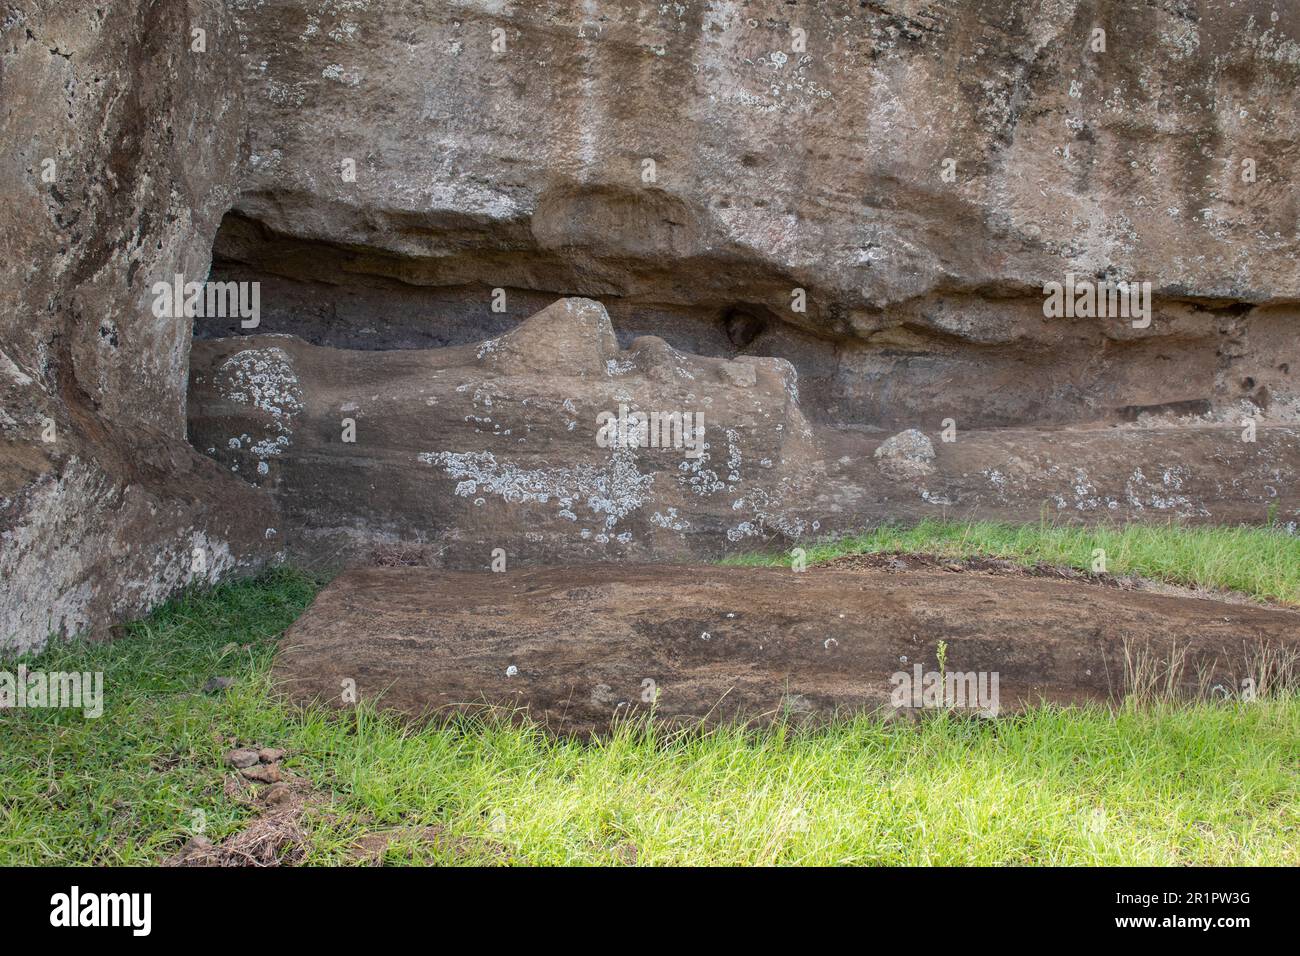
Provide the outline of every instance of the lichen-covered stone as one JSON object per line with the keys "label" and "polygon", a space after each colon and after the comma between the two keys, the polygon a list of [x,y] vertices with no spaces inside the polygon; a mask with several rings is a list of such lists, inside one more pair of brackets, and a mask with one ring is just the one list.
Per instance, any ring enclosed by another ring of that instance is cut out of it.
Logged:
{"label": "lichen-covered stone", "polygon": [[[1133,423],[1109,429],[990,429],[953,432],[954,441],[937,443],[918,428],[890,436],[810,422],[802,411],[794,369],[781,359],[748,357],[734,361],[682,352],[652,338],[620,350],[603,307],[589,300],[561,300],[500,337],[446,349],[363,351],[322,348],[288,337],[247,337],[195,343],[190,436],[228,469],[274,494],[283,509],[285,542],[292,555],[314,561],[387,563],[384,548],[418,556],[417,564],[487,569],[499,550],[507,566],[537,561],[663,559],[776,547],[886,521],[951,515],[1002,520],[1183,520],[1228,523],[1300,516],[1300,489],[1277,476],[1300,472],[1300,428],[1268,424],[1248,443],[1228,424],[1149,426]],[[601,441],[602,425],[634,413],[659,415],[660,426],[629,442]],[[703,441],[693,455],[686,430],[673,431],[673,415],[704,427]],[[229,369],[262,369],[257,393]]]}
{"label": "lichen-covered stone", "polygon": [[896,480],[903,480],[919,478],[934,472],[935,453],[933,443],[924,433],[917,429],[909,429],[885,440],[873,453],[883,473]]}

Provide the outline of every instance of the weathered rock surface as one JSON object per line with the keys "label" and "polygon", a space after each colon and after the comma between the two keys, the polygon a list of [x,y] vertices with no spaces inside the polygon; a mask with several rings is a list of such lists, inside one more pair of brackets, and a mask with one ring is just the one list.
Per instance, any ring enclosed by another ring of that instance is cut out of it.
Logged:
{"label": "weathered rock surface", "polygon": [[[457,348],[507,334],[561,296],[597,298],[611,311],[622,363],[636,336],[657,336],[654,354],[687,354],[775,416],[766,368],[779,359],[799,373],[798,413],[813,429],[812,452],[776,459],[768,477],[741,472],[747,494],[734,522],[719,518],[737,487],[716,444],[710,466],[724,485],[687,532],[669,512],[644,510],[588,531],[614,540],[578,554],[665,555],[720,541],[970,506],[1018,516],[1033,497],[1080,515],[1185,514],[1209,520],[1261,520],[1270,505],[1294,520],[1294,430],[1300,419],[1299,194],[1300,8],[1263,0],[1032,5],[989,0],[874,0],[849,7],[736,0],[614,4],[298,0],[123,3],[101,6],[13,3],[0,20],[0,189],[0,648],[23,648],[137,613],[184,584],[255,566],[281,552],[275,500],[239,478],[277,486],[301,553],[412,539],[452,546],[444,560],[469,562],[502,537],[539,535],[538,552],[574,554],[555,514],[499,494],[506,443],[461,419],[441,424],[429,471],[490,492],[417,514],[377,470],[329,446],[319,385],[337,365],[362,409],[374,394],[395,410],[413,396],[382,378],[405,360],[418,378],[430,358],[366,359],[274,341],[304,373],[304,410],[279,406],[295,443],[282,456],[212,465],[183,444],[191,323],[208,339],[231,333],[229,320],[157,318],[150,309],[152,284],[175,276],[261,281],[264,333],[297,333],[310,345],[357,350]],[[1043,316],[1041,287],[1068,274],[1152,282],[1152,322]],[[934,473],[907,483],[883,474],[871,455],[882,438],[917,428],[935,444]],[[411,477],[401,422],[367,411],[356,424],[402,493],[427,494]],[[530,474],[576,468],[565,490],[614,479],[606,464],[560,440],[529,445]],[[480,366],[478,356],[454,366],[552,400],[551,370]],[[677,394],[636,367],[624,383],[659,401]],[[1154,421],[1159,428],[1054,434],[1034,429]],[[1258,445],[1223,438],[1245,415],[1261,421]],[[775,439],[736,428],[750,465]],[[556,384],[593,357],[553,355]],[[501,420],[459,394],[442,408]],[[658,476],[654,493],[670,507],[681,486]],[[953,445],[935,439],[949,417],[962,437]],[[287,437],[265,420],[260,441]]]}
{"label": "weathered rock surface", "polygon": [[[41,646],[50,634],[103,633],[110,622],[140,613],[184,584],[215,580],[232,570],[254,567],[276,551],[274,502],[197,454],[185,441],[185,384],[192,320],[154,317],[150,284],[178,272],[202,279],[219,219],[234,198],[243,113],[233,60],[188,53],[193,7],[166,0],[154,3],[9,5],[0,24],[0,146],[6,155],[0,165],[0,331],[0,651]],[[206,6],[200,18],[214,47],[234,41],[234,25],[223,6]]]}
{"label": "weathered rock surface", "polygon": [[[392,425],[372,420],[355,448],[306,437],[258,479],[289,505],[294,549],[313,555],[361,555],[378,540],[431,563],[483,568],[493,547],[524,558],[701,556],[889,520],[939,515],[1229,521],[1300,520],[1294,480],[1300,457],[1300,319],[1295,272],[1294,183],[1298,13],[1250,3],[1134,10],[1124,4],[1050,10],[972,0],[930,7],[881,1],[850,10],[758,3],[536,8],[242,6],[253,150],[248,185],[217,235],[214,274],[265,283],[265,329],[337,351],[302,353],[304,401],[366,406],[358,383],[346,395],[322,385],[335,371],[365,366],[368,381],[427,359],[360,357],[357,352],[451,350],[520,333],[558,295],[585,295],[606,305],[622,349],[649,334],[691,361],[781,358],[797,373],[797,410],[813,436],[786,460],[728,411],[728,388],[746,388],[749,364],[724,363],[694,391],[718,424],[755,443],[736,468],[723,468],[715,429],[710,465],[723,487],[681,498],[677,478],[659,472],[610,528],[570,520],[556,497],[525,502],[503,469],[518,467],[535,488],[574,488],[571,462],[609,475],[615,459],[590,443],[591,412],[609,406],[551,350],[555,375],[527,385],[542,407],[516,410],[507,393],[446,400],[437,385],[375,390]],[[1070,274],[1152,282],[1152,319],[1044,317],[1042,286]],[[195,442],[247,476],[258,463],[224,451],[230,438],[258,435],[202,381],[193,393]],[[620,377],[647,409],[681,407],[685,396],[662,388],[638,364]],[[419,387],[431,388],[454,421],[435,425],[412,418]],[[568,435],[540,410],[569,401],[585,413]],[[446,474],[420,485],[410,457],[430,450]],[[448,446],[418,450],[399,431],[399,418]],[[623,475],[639,480],[662,467],[641,454]],[[459,384],[499,379],[476,357]],[[233,322],[200,320],[200,336],[230,336]],[[1243,417],[1260,423],[1257,443],[1240,441]],[[913,450],[880,443],[895,433],[917,436]],[[1106,29],[1106,50],[1091,49],[1094,27]],[[958,441],[939,439],[950,420]],[[213,344],[224,362],[233,343]]]}
{"label": "weathered rock surface", "polygon": [[760,720],[782,715],[815,720],[848,713],[891,709],[897,674],[938,671],[937,641],[946,641],[946,672],[997,675],[1000,711],[1038,700],[1077,702],[1123,695],[1126,654],[1154,665],[1185,655],[1172,683],[1181,690],[1237,692],[1262,647],[1293,651],[1300,646],[1300,612],[1135,592],[1069,581],[922,570],[908,572],[759,569],[687,565],[605,565],[502,573],[438,572],[413,568],[351,570],[335,580],[285,635],[274,669],[281,687],[292,699],[344,706],[367,701],[422,717],[498,706],[521,710],[558,732],[602,732],[616,718],[650,709],[669,722]]}
{"label": "weathered rock surface", "polygon": [[934,472],[933,462],[936,456],[931,440],[919,429],[909,429],[887,439],[878,446],[873,454],[878,461],[882,472],[887,476],[896,480],[920,479]]}
{"label": "weathered rock surface", "polygon": [[[620,351],[603,307],[587,299],[560,300],[510,333],[476,345],[434,350],[359,352],[318,348],[289,337],[258,337],[195,343],[191,438],[237,473],[271,490],[283,505],[286,539],[295,553],[316,558],[356,559],[380,544],[428,545],[433,562],[483,568],[500,547],[509,561],[541,558],[686,554],[698,538],[703,548],[754,535],[799,535],[810,529],[788,515],[811,490],[805,471],[813,458],[812,433],[799,411],[792,368],[780,359],[744,358],[737,361],[686,355],[649,336]],[[635,412],[675,415],[643,435],[612,433],[599,442],[599,417]],[[703,424],[703,443],[692,431]]]}
{"label": "weathered rock surface", "polygon": [[[623,340],[654,333],[685,352],[782,356],[798,368],[808,419],[897,430],[954,416],[963,428],[1112,421],[1143,408],[1252,409],[1294,420],[1300,416],[1300,340],[1296,166],[1300,156],[1300,8],[1268,2],[1017,4],[988,0],[935,3],[881,0],[849,6],[706,0],[666,3],[429,6],[403,1],[382,4],[280,3],[236,5],[245,61],[251,148],[247,187],[217,238],[217,274],[266,282],[266,331],[298,333],[316,344],[355,348],[442,347],[501,333],[563,294],[601,299]],[[1042,286],[1066,277],[1150,280],[1155,310],[1146,329],[1115,318],[1045,319]],[[493,288],[507,291],[505,314],[489,311]],[[229,323],[203,322],[203,335],[229,335]],[[795,288],[806,291],[806,312],[793,310]],[[1095,49],[1094,29],[1105,29],[1105,51]]]}
{"label": "weathered rock surface", "polygon": [[[997,0],[932,3],[886,0],[847,6],[723,0],[598,5],[569,0],[537,5],[312,2],[234,3],[246,69],[251,148],[248,190],[235,207],[282,234],[354,247],[370,272],[426,284],[477,283],[592,295],[652,293],[662,303],[765,302],[788,317],[791,284],[817,290],[804,322],[821,330],[850,326],[865,334],[896,321],[879,310],[943,291],[1033,290],[1066,272],[1147,275],[1167,294],[1261,301],[1300,298],[1293,167],[1300,135],[1300,8],[1269,2],[1010,4]],[[1241,159],[1256,158],[1258,179],[1243,183]],[[1104,53],[1090,48],[1094,27],[1106,29]],[[355,183],[340,175],[345,157],[356,161]],[[952,183],[942,177],[944,158],[956,160]],[[643,180],[646,158],[655,160],[654,182]]]}
{"label": "weathered rock surface", "polygon": [[[375,546],[401,547],[416,563],[486,569],[499,548],[507,560],[656,559],[780,545],[889,520],[952,515],[1031,522],[1046,516],[1074,520],[1295,521],[1300,518],[1300,427],[1266,426],[1247,443],[1236,424],[1158,427],[954,430],[947,441],[914,428],[895,435],[807,424],[793,367],[780,359],[747,357],[731,360],[681,353],[655,337],[642,337],[620,351],[603,307],[587,299],[559,301],[505,335],[474,345],[427,350],[361,351],[320,348],[284,335],[195,342],[191,439],[228,467],[274,493],[283,507],[286,543],[295,555],[339,563],[370,559]],[[673,412],[704,424],[704,443],[697,458],[685,447],[601,447],[599,418],[621,410],[643,414]]]}

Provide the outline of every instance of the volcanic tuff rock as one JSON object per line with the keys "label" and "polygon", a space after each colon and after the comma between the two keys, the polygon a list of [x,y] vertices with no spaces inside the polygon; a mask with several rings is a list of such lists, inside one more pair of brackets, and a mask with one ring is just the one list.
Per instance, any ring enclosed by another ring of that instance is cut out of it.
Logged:
{"label": "volcanic tuff rock", "polygon": [[[0,504],[0,650],[21,650],[43,644],[50,634],[103,633],[110,622],[139,614],[180,587],[256,566],[278,550],[275,507],[269,497],[223,471],[185,442],[185,398],[191,322],[152,315],[150,285],[178,271],[200,278],[206,273],[218,220],[234,199],[243,121],[236,62],[229,57],[191,57],[186,48],[193,8],[179,1],[103,3],[24,3],[5,6],[0,37],[0,194]],[[213,47],[236,42],[233,21],[221,4],[205,8],[204,22]]]}
{"label": "volcanic tuff rock", "polygon": [[[246,188],[234,208],[281,234],[331,243],[358,269],[427,285],[474,283],[590,295],[641,295],[661,303],[726,305],[740,292],[815,330],[865,334],[897,324],[895,305],[930,328],[961,318],[932,316],[928,293],[1032,292],[1068,271],[1152,279],[1159,295],[1260,301],[1300,298],[1294,169],[1300,153],[1300,7],[1270,1],[1008,3],[1003,0],[883,0],[854,4],[718,1],[517,4],[275,0],[232,4],[242,37],[251,150]],[[790,287],[814,289],[806,315],[788,313]],[[355,183],[338,174],[345,157],[357,161]],[[1090,48],[1093,28],[1106,29],[1104,53]],[[1242,182],[1245,158],[1256,160],[1257,182]],[[953,182],[942,179],[944,158],[956,160]],[[654,160],[654,182],[645,182],[645,159]]]}
{"label": "volcanic tuff rock", "polygon": [[933,444],[925,434],[916,429],[909,429],[885,440],[874,452],[874,457],[879,460],[882,471],[890,477],[897,479],[920,478],[932,473],[935,454]]}
{"label": "volcanic tuff rock", "polygon": [[[318,559],[364,557],[369,546],[390,543],[436,545],[440,563],[486,566],[495,548],[505,548],[509,559],[684,554],[688,537],[722,540],[816,530],[788,514],[810,492],[811,430],[798,410],[793,371],[782,359],[749,357],[735,361],[682,354],[654,337],[642,337],[620,351],[604,308],[591,300],[566,298],[497,339],[442,350],[340,351],[312,346],[290,337],[256,337],[195,343],[191,438],[234,471],[274,492],[284,509],[286,537],[295,552]],[[619,437],[617,419],[637,412],[660,413],[659,427]],[[603,445],[598,439],[602,414],[611,429]]]}
{"label": "volcanic tuff rock", "polygon": [[[186,582],[260,564],[282,550],[272,498],[184,447],[190,322],[153,316],[149,289],[177,274],[262,282],[263,333],[292,332],[312,345],[371,350],[463,346],[505,334],[562,296],[601,299],[624,350],[640,334],[706,359],[782,358],[798,372],[801,413],[819,432],[825,472],[806,511],[898,517],[981,493],[981,483],[1049,492],[1080,516],[1189,512],[1260,521],[1269,502],[1294,521],[1291,425],[1300,417],[1296,154],[1300,143],[1300,7],[1267,1],[1006,3],[1001,0],[880,0],[852,5],[718,0],[428,4],[414,0],[163,0],[86,5],[18,0],[0,18],[0,187],[0,645],[24,647],[136,613]],[[1152,281],[1156,305],[1149,328],[1110,319],[1045,319],[1039,289],[1067,274]],[[878,437],[912,427],[933,434],[951,416],[962,438],[934,449],[952,487],[895,485],[870,459]],[[1078,441],[1112,464],[1080,459],[1070,440],[1031,428],[1154,421],[1157,429],[1082,435]],[[1265,422],[1258,445],[1229,444],[1220,432],[1246,414]],[[721,365],[727,388],[764,390],[764,375]],[[228,335],[228,320],[197,318],[201,337]],[[318,413],[280,406],[286,431]],[[348,367],[379,359],[334,355],[311,360]],[[489,525],[439,529],[487,541]],[[498,446],[482,443],[428,451],[482,454]],[[505,291],[506,313],[490,311],[493,289]],[[309,347],[275,340],[297,362]],[[1040,440],[1067,458],[1036,458]],[[365,516],[362,502],[328,512]]]}
{"label": "volcanic tuff rock", "polygon": [[[1256,675],[1261,649],[1293,654],[1300,641],[1298,612],[1136,592],[1061,580],[915,569],[903,574],[869,571],[606,564],[491,573],[437,572],[415,568],[357,569],[338,577],[286,634],[273,671],[283,691],[297,701],[320,700],[336,706],[378,702],[413,715],[439,715],[491,706],[523,709],[556,732],[604,732],[613,720],[650,709],[663,721],[809,719],[892,707],[895,675],[939,670],[937,643],[947,641],[947,670],[998,676],[999,708],[1009,710],[1041,699],[1075,703],[1123,696],[1126,651],[1181,690],[1237,693],[1244,677]],[[1174,645],[1185,655],[1183,668],[1171,674],[1157,664],[1175,659]]]}
{"label": "volcanic tuff rock", "polygon": [[[282,507],[286,545],[294,555],[328,563],[371,559],[376,547],[393,546],[431,565],[486,568],[498,548],[512,561],[712,556],[772,542],[786,546],[804,538],[892,519],[957,515],[1011,520],[1180,518],[1191,521],[1258,521],[1273,514],[1292,522],[1300,512],[1300,491],[1287,476],[1300,472],[1300,428],[1279,425],[1257,428],[1254,442],[1244,442],[1236,425],[975,430],[931,437],[914,428],[894,436],[806,422],[796,374],[785,360],[744,356],[734,360],[685,354],[654,337],[640,337],[621,351],[603,306],[590,300],[565,298],[501,336],[475,344],[428,350],[352,351],[311,346],[292,336],[256,336],[195,342],[190,437],[228,468],[274,494]],[[601,442],[602,422],[636,413],[674,414],[705,429],[697,457],[685,432],[657,429],[637,442]]]}
{"label": "volcanic tuff rock", "polygon": [[[1300,157],[1300,7],[1261,2],[1032,4],[989,0],[882,0],[853,5],[758,2],[455,4],[396,3],[240,3],[251,149],[247,183],[217,237],[214,275],[265,282],[265,331],[297,333],[315,344],[372,350],[461,344],[504,332],[562,295],[600,299],[622,340],[653,333],[684,352],[781,356],[796,366],[809,419],[898,430],[955,416],[963,428],[1108,422],[1152,410],[1232,411],[1300,419],[1296,170]],[[1146,329],[1113,318],[1045,319],[1042,286],[1067,276],[1152,282],[1154,313]],[[200,335],[229,335],[229,321],[201,320]],[[488,310],[494,288],[505,292],[505,313]]]}

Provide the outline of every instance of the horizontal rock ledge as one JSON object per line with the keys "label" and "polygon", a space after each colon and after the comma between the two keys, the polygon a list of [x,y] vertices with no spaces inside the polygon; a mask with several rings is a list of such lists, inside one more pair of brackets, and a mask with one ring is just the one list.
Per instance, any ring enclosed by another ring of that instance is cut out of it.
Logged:
{"label": "horizontal rock ledge", "polygon": [[[860,712],[895,712],[903,679],[939,671],[938,644],[945,641],[947,672],[997,677],[1000,713],[1044,700],[1061,703],[1111,700],[1123,695],[1126,653],[1151,661],[1181,660],[1175,683],[1185,693],[1218,685],[1220,693],[1238,693],[1261,648],[1294,652],[1300,645],[1300,612],[1046,578],[922,570],[913,571],[747,568],[700,565],[602,565],[486,573],[437,571],[414,567],[356,569],[341,574],[287,632],[273,669],[279,688],[290,700],[346,707],[365,701],[417,717],[439,717],[500,707],[531,717],[557,733],[599,734],[622,716],[649,713],[673,725],[739,720],[761,724],[781,715],[814,722]],[[988,701],[967,700],[968,711],[983,710]]]}
{"label": "horizontal rock ledge", "polygon": [[[1184,521],[1229,524],[1274,521],[1293,530],[1300,521],[1300,489],[1284,477],[1300,471],[1300,429],[1293,423],[1264,421],[1246,437],[1237,421],[1105,427],[971,429],[944,425],[949,410],[961,419],[960,398],[938,396],[928,417],[898,434],[816,423],[804,414],[795,367],[783,358],[747,356],[728,359],[680,351],[651,335],[620,348],[607,311],[593,299],[561,298],[501,336],[449,348],[363,351],[318,347],[291,336],[252,336],[195,343],[188,429],[193,443],[231,472],[268,491],[282,510],[281,539],[292,560],[347,565],[389,548],[426,553],[425,563],[456,569],[482,570],[494,548],[504,548],[516,562],[556,564],[616,560],[711,560],[735,550],[787,546],[817,534],[850,532],[879,523],[951,516],[1002,521]],[[703,443],[611,443],[601,424],[625,412],[678,416],[704,427]]]}

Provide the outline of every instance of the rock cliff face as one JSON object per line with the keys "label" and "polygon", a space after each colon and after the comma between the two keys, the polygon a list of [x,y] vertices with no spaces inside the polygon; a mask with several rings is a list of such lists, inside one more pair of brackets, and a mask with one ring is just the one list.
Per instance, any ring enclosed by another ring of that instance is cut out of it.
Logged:
{"label": "rock cliff face", "polygon": [[190,321],[153,315],[151,283],[176,272],[203,278],[220,216],[234,199],[243,121],[235,61],[188,51],[191,22],[203,24],[211,48],[235,42],[233,21],[222,8],[166,1],[103,4],[21,3],[5,7],[0,44],[0,192],[0,483],[0,649],[38,647],[50,636],[104,630],[112,621],[141,612],[187,583],[209,581],[238,568],[256,565],[276,548],[274,503],[195,452],[184,438]]}
{"label": "rock cliff face", "polygon": [[[811,485],[784,498],[781,536],[963,506],[1013,517],[1045,500],[1076,517],[1179,515],[1215,520],[1299,519],[1293,481],[1300,413],[1300,235],[1300,7],[1260,0],[1131,3],[874,0],[851,5],[691,0],[669,3],[244,0],[199,4],[160,0],[73,11],[60,4],[11,3],[0,26],[4,207],[0,211],[0,516],[0,641],[20,648],[138,611],[182,583],[292,552],[363,552],[376,542],[518,541],[522,554],[569,554],[529,542],[539,509],[456,495],[478,464],[508,460],[501,436],[464,418],[485,413],[473,394],[498,383],[551,407],[617,399],[618,375],[574,389],[572,370],[489,365],[478,344],[523,333],[524,320],[568,296],[598,300],[613,320],[600,357],[634,366],[623,383],[642,401],[685,401],[651,371],[667,354],[706,374],[716,398],[744,387],[717,377],[741,359],[758,374],[741,403],[705,415],[775,464],[754,482],[799,477]],[[720,541],[754,515],[725,516],[699,496],[660,500],[594,535],[631,532],[644,558]],[[261,410],[230,402],[221,367],[270,357],[301,379],[294,445],[279,458],[250,456],[255,442],[282,437]],[[260,282],[258,341],[230,319],[156,317],[152,284],[179,274],[197,281]],[[1043,314],[1045,282],[1149,281],[1150,317]],[[517,464],[544,485],[599,449],[558,434],[547,451],[538,435]],[[811,433],[808,461],[744,423],[751,393],[769,414],[799,416]],[[932,441],[937,458],[919,465],[873,454],[890,435],[914,429]],[[330,456],[344,416],[334,401],[357,401],[358,448],[379,437],[371,460]],[[183,442],[191,325],[200,345],[190,450]],[[419,417],[424,432],[403,430],[422,387],[456,418]],[[684,538],[652,523],[668,506],[702,535]],[[798,402],[780,405],[772,374],[798,380]],[[437,371],[470,387],[459,393],[420,377]],[[354,482],[386,490],[370,502],[348,493]],[[542,405],[526,407],[514,424],[539,426]],[[1259,442],[1241,442],[1243,417],[1259,423]]]}
{"label": "rock cliff face", "polygon": [[[1297,195],[1292,181],[1300,153],[1300,9],[1265,3],[1011,3],[964,2],[586,4],[250,4],[235,11],[247,41],[250,177],[217,241],[217,273],[268,282],[268,329],[302,335],[317,344],[372,348],[459,344],[497,333],[567,294],[601,299],[622,335],[654,334],[689,352],[783,356],[797,366],[810,417],[897,429],[954,415],[967,427],[1097,422],[1145,408],[1282,404],[1296,414]],[[1152,282],[1152,322],[1044,318],[1042,285],[1066,277]],[[755,315],[760,334],[739,344],[726,334],[729,314]],[[505,313],[491,312],[492,289],[504,290]]]}

